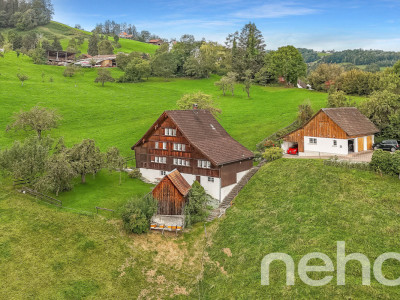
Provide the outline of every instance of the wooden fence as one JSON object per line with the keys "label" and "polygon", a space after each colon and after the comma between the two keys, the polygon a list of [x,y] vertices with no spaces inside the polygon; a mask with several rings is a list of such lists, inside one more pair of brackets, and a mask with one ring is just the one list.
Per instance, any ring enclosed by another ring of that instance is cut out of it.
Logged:
{"label": "wooden fence", "polygon": [[49,196],[39,192],[26,187],[21,188],[21,192],[25,194],[29,194],[36,197],[36,198],[49,203],[57,206],[62,207],[62,201]]}

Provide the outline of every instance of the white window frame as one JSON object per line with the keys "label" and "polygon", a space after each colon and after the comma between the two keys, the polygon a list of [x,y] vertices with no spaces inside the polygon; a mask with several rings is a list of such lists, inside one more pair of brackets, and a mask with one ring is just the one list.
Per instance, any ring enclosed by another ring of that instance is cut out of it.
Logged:
{"label": "white window frame", "polygon": [[166,157],[155,156],[154,159],[154,160],[151,161],[155,163],[166,164]]}
{"label": "white window frame", "polygon": [[179,166],[190,166],[190,164],[189,160],[187,160],[179,158],[173,158],[173,164]]}
{"label": "white window frame", "polygon": [[163,149],[163,150],[167,150],[167,143],[165,142],[163,142],[163,147],[162,145]]}
{"label": "white window frame", "polygon": [[211,165],[210,161],[204,160],[198,160],[198,168],[210,169],[211,167]]}
{"label": "white window frame", "polygon": [[159,149],[159,142],[155,142],[155,149]]}
{"label": "white window frame", "polygon": [[164,135],[167,136],[176,136],[176,129],[170,128],[165,128],[164,131]]}
{"label": "white window frame", "polygon": [[333,140],[333,147],[337,147],[337,140]]}
{"label": "white window frame", "polygon": [[165,176],[166,175],[166,171],[165,170],[161,170],[160,172],[161,176]]}
{"label": "white window frame", "polygon": [[317,139],[315,138],[309,138],[309,144],[316,145],[317,145]]}

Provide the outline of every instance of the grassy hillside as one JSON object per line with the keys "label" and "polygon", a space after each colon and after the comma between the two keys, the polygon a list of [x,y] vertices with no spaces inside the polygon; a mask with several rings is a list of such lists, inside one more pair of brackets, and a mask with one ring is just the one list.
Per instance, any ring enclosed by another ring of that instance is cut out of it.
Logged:
{"label": "grassy hillside", "polygon": [[[21,34],[27,34],[34,33],[39,34],[48,39],[52,40],[56,35],[60,40],[64,50],[67,48],[69,40],[76,36],[81,35],[85,36],[85,40],[79,49],[82,53],[87,53],[88,45],[88,38],[92,33],[85,31],[76,29],[68,26],[64,24],[53,21],[52,20],[49,24],[42,26],[37,27],[32,30],[26,31],[21,31]],[[153,45],[132,40],[124,39],[120,39],[121,48],[115,48],[113,53],[124,52],[129,53],[133,51],[137,52],[154,53],[158,47],[158,46]],[[0,33],[1,32],[6,34],[9,29],[0,29]],[[110,36],[109,40],[113,40]]]}
{"label": "grassy hillside", "polygon": [[[315,110],[325,106],[327,94],[307,90],[254,86],[251,90],[251,98],[248,99],[240,84],[236,86],[235,96],[225,96],[214,86],[215,76],[204,80],[174,79],[167,82],[158,78],[152,78],[148,81],[134,84],[107,83],[104,88],[93,82],[98,71],[94,69],[86,69],[71,78],[62,77],[63,67],[32,64],[30,58],[24,56],[16,57],[15,53],[10,52],[0,59],[1,70],[0,81],[0,98],[2,102],[2,108],[0,112],[0,128],[4,128],[10,123],[12,114],[22,109],[28,109],[37,104],[47,107],[56,108],[63,117],[60,127],[50,133],[53,137],[63,136],[68,145],[79,142],[84,138],[94,138],[103,150],[113,145],[119,147],[125,156],[132,154],[130,148],[145,132],[163,111],[176,108],[176,102],[183,94],[200,90],[213,96],[223,111],[219,121],[233,137],[251,149],[255,149],[255,145],[265,137],[295,120],[298,105],[310,100]],[[16,139],[24,137],[25,133],[6,132],[0,129],[0,148],[9,145]],[[18,72],[26,73],[30,78],[22,87],[16,76]],[[113,77],[119,77],[122,73],[119,69],[112,69]],[[42,72],[45,77],[42,83]],[[54,82],[48,82],[51,77]]]}
{"label": "grassy hillside", "polygon": [[[0,284],[0,299],[157,299],[160,295],[165,298],[184,295],[192,292],[197,275],[200,270],[200,253],[198,245],[174,235],[162,236],[158,234],[139,236],[127,236],[121,231],[119,222],[106,222],[102,217],[77,215],[64,210],[57,210],[40,203],[36,203],[34,199],[10,190],[3,190],[0,194]],[[203,241],[199,238],[196,243]]]}
{"label": "grassy hillside", "polygon": [[[182,298],[221,299],[232,297],[236,299],[299,299],[303,298],[312,299],[342,298],[355,299],[397,299],[400,295],[399,287],[385,287],[372,280],[372,287],[362,286],[360,268],[358,263],[348,263],[346,278],[347,286],[341,287],[331,284],[324,287],[310,287],[303,284],[296,275],[296,286],[285,287],[282,264],[272,264],[271,275],[271,287],[260,286],[260,263],[263,256],[272,252],[283,252],[292,255],[297,265],[300,258],[307,253],[316,251],[326,253],[335,262],[336,241],[346,240],[346,253],[361,252],[372,260],[386,251],[398,251],[400,181],[394,177],[381,177],[373,173],[325,166],[320,161],[283,159],[263,167],[243,190],[226,216],[208,225],[206,251],[202,254],[205,243],[202,223],[182,236],[168,235],[164,237],[156,233],[126,236],[122,231],[118,222],[105,221],[101,217],[83,216],[50,207],[9,189],[3,189],[0,195],[0,280],[2,284],[0,298],[9,299],[35,298],[42,299],[80,299],[84,297],[102,299],[124,299],[128,298],[151,299],[175,297]],[[399,277],[399,263],[388,261],[384,266],[384,274],[389,278]],[[201,265],[204,260],[205,266],[204,274]]]}
{"label": "grassy hillside", "polygon": [[[330,257],[336,270],[336,241],[346,241],[346,254],[360,252],[364,254],[373,262],[380,254],[387,252],[399,252],[398,233],[400,229],[399,221],[400,205],[400,181],[394,177],[381,177],[375,173],[324,166],[322,161],[283,159],[264,166],[236,198],[234,205],[220,222],[208,250],[210,261],[206,268],[204,283],[205,299],[218,299],[226,295],[233,295],[239,299],[261,298],[276,299],[331,299],[335,298],[360,299],[399,299],[400,289],[396,287],[387,287],[380,284],[371,276],[371,286],[362,286],[360,264],[351,262],[346,265],[346,286],[337,288],[335,273],[324,273],[311,277],[318,280],[326,275],[333,275],[332,283],[321,287],[311,287],[302,283],[296,272],[296,284],[288,288],[285,284],[285,272],[284,265],[276,262],[271,265],[270,286],[260,286],[260,266],[262,258],[269,253],[282,252],[291,255],[297,265],[301,257],[312,252],[322,252]],[[400,263],[390,259],[384,264],[383,271],[386,278],[393,279],[400,277]]]}

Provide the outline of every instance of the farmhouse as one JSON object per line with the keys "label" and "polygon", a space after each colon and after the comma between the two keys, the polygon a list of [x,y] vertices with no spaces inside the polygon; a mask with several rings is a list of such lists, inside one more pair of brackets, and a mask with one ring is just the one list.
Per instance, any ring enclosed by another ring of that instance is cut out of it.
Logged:
{"label": "farmhouse", "polygon": [[152,192],[154,198],[158,200],[158,208],[157,215],[182,215],[182,209],[185,203],[187,194],[190,192],[191,187],[187,181],[183,177],[177,169],[176,169],[168,173],[157,185]]}
{"label": "farmhouse", "polygon": [[252,167],[253,153],[231,137],[218,122],[209,111],[205,110],[194,109],[192,110],[177,110],[165,111],[138,142],[131,148],[135,151],[136,165],[140,170],[143,177],[152,182],[157,182],[170,171],[177,169],[190,186],[196,180],[203,186],[208,194],[220,201],[233,189],[236,184]]}
{"label": "farmhouse", "polygon": [[160,39],[152,39],[147,43],[151,44],[156,45],[160,46],[159,45],[163,44],[163,41]]}
{"label": "farmhouse", "polygon": [[92,67],[92,63],[94,63],[94,67],[116,67],[116,56],[115,54],[112,54],[108,55],[99,55],[88,57],[79,61],[75,63],[75,65],[83,67]]}
{"label": "farmhouse", "polygon": [[356,108],[352,107],[344,107],[340,108],[324,108],[319,111],[302,127],[284,136],[282,147],[285,152],[290,147],[297,146],[299,155],[314,154],[326,154],[347,155],[352,152],[360,152],[368,150],[372,150],[372,146],[374,142],[374,134],[379,132],[375,125]]}

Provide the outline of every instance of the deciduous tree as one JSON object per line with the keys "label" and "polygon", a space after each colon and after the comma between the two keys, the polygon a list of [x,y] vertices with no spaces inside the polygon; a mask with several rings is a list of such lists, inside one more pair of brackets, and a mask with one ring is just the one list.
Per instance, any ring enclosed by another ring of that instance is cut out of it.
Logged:
{"label": "deciduous tree", "polygon": [[43,107],[36,106],[28,111],[21,111],[13,116],[14,121],[11,125],[7,126],[7,131],[13,128],[17,130],[22,129],[26,131],[35,131],[39,139],[42,137],[42,131],[50,130],[57,127],[58,123],[61,119],[60,115],[56,111],[52,109],[48,109]]}
{"label": "deciduous tree", "polygon": [[101,82],[103,87],[104,87],[105,82],[114,82],[115,80],[111,75],[111,73],[109,69],[105,68],[101,68],[99,69],[98,70],[98,74],[94,81],[95,82]]}
{"label": "deciduous tree", "polygon": [[107,152],[105,156],[105,161],[106,165],[110,172],[114,171],[116,170],[120,172],[120,178],[119,182],[121,185],[121,179],[122,169],[125,161],[123,157],[120,154],[119,149],[115,147],[111,147]]}
{"label": "deciduous tree", "polygon": [[70,158],[72,166],[76,173],[81,176],[81,182],[84,183],[86,182],[86,174],[96,174],[102,168],[103,164],[103,157],[99,149],[95,144],[95,141],[90,139],[84,139],[80,144],[76,144],[72,149],[68,150],[68,155]]}
{"label": "deciduous tree", "polygon": [[193,106],[196,105],[198,109],[204,109],[209,111],[215,116],[216,116],[221,113],[221,109],[217,108],[211,96],[203,93],[199,91],[199,92],[194,93],[186,94],[180,98],[177,102],[177,104],[178,108],[184,110],[193,109]]}

